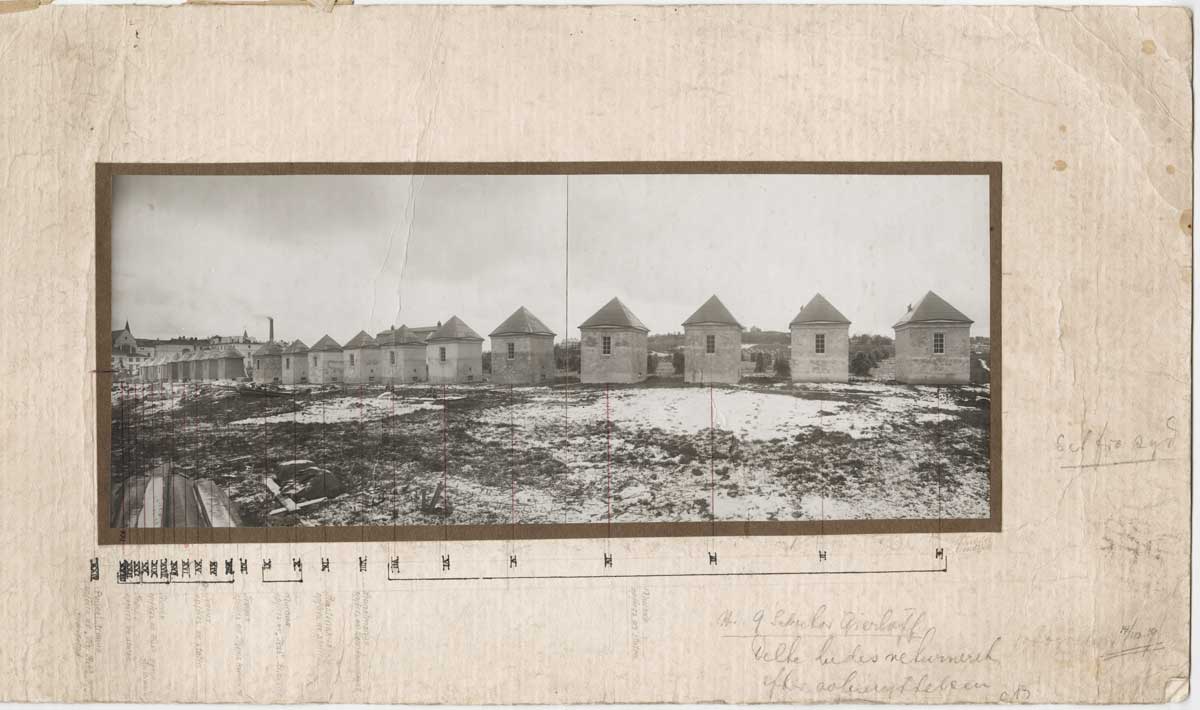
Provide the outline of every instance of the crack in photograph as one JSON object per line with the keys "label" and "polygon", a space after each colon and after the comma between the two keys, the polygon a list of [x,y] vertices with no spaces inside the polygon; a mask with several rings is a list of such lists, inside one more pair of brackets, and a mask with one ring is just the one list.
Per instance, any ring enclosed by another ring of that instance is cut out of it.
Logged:
{"label": "crack in photograph", "polygon": [[637,169],[580,170],[553,164],[518,164],[516,169],[352,171],[289,173],[295,166],[210,171],[115,166],[98,196],[111,257],[111,288],[100,350],[111,375],[111,398],[101,404],[108,445],[101,462],[102,528],[362,528],[401,538],[458,529],[464,538],[810,533],[879,530],[998,529],[997,417],[992,407],[999,300],[998,165],[911,164],[811,171]]}

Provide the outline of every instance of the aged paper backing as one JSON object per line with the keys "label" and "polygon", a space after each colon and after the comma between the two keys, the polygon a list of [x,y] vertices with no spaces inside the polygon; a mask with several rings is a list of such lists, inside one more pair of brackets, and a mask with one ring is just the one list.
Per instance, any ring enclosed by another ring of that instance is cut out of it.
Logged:
{"label": "aged paper backing", "polygon": [[[63,8],[45,6],[0,18],[0,145],[4,146],[0,283],[0,523],[2,598],[0,660],[0,700],[455,702],[1162,702],[1188,694],[1191,326],[1191,16],[1180,8],[675,7],[671,8],[339,7],[327,14],[303,7]],[[1003,165],[1003,528],[999,533],[530,541],[98,546],[96,531],[96,334],[95,167],[97,163],[576,161],[997,161]],[[113,574],[121,559],[248,560],[252,572],[227,585],[117,585]],[[510,555],[520,556],[523,579],[388,581],[389,559],[424,578],[440,575],[445,555],[476,576],[505,576]],[[266,557],[280,576],[302,559],[305,582],[272,584],[258,570]],[[862,574],[762,575],[767,570],[812,569],[823,551],[828,570]],[[868,573],[936,559],[940,573]],[[675,576],[707,571],[714,551],[726,576]]]}

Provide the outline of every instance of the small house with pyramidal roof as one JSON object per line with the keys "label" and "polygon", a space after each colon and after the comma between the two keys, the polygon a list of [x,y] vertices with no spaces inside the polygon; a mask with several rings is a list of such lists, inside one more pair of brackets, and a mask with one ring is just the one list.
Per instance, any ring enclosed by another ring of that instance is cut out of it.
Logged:
{"label": "small house with pyramidal roof", "polygon": [[339,383],[343,381],[344,364],[342,347],[334,340],[327,333],[308,350],[308,375],[310,383],[319,384]]}
{"label": "small house with pyramidal roof", "polygon": [[377,334],[376,341],[380,348],[380,367],[382,374],[382,381],[387,384],[396,384],[428,381],[428,372],[426,362],[426,345],[424,341],[425,335],[417,335],[403,323],[399,328],[392,328]]}
{"label": "small house with pyramidal roof", "polygon": [[534,384],[552,381],[555,375],[554,332],[522,305],[509,317],[490,333],[492,381],[509,385]]}
{"label": "small house with pyramidal roof", "polygon": [[647,341],[648,329],[619,299],[615,297],[579,326],[581,332],[580,347],[581,383],[635,383],[645,381],[647,374]]}
{"label": "small house with pyramidal roof", "polygon": [[792,382],[847,382],[849,377],[849,320],[821,294],[817,293],[800,311],[790,324],[791,342],[790,370]]}
{"label": "small house with pyramidal roof", "polygon": [[426,358],[430,383],[444,384],[482,381],[483,376],[482,359],[482,344],[484,339],[456,316],[452,316],[436,331],[430,335],[426,341]]}
{"label": "small house with pyramidal roof", "polygon": [[970,329],[973,321],[935,293],[929,290],[914,306],[909,305],[906,313],[895,325],[896,379],[900,382],[912,384],[967,384],[970,379]]}
{"label": "small house with pyramidal roof", "polygon": [[252,355],[253,367],[253,382],[258,383],[280,383],[282,375],[282,346],[274,341],[269,341],[254,351]]}
{"label": "small house with pyramidal roof", "polygon": [[683,322],[684,332],[684,381],[691,383],[716,383],[735,384],[740,380],[741,360],[742,327],[717,296],[713,294],[699,309]]}
{"label": "small house with pyramidal roof", "polygon": [[381,376],[380,367],[380,346],[366,331],[361,331],[343,346],[344,370],[344,382],[351,384],[366,384],[378,382]]}
{"label": "small house with pyramidal roof", "polygon": [[283,384],[288,385],[308,383],[308,346],[302,341],[297,339],[283,349],[283,359],[281,380]]}

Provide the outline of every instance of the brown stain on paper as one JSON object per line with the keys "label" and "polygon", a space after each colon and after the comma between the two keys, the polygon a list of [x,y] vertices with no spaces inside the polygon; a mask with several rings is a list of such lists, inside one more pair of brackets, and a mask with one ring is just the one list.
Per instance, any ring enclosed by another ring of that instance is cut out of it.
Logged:
{"label": "brown stain on paper", "polygon": [[1192,222],[1193,212],[1190,208],[1185,210],[1181,213],[1180,222],[1180,227],[1183,232],[1190,237],[1192,236],[1193,228]]}
{"label": "brown stain on paper", "polygon": [[1056,171],[1062,172],[1066,170],[1068,166],[1066,162],[1060,159],[1054,162],[1053,169]]}
{"label": "brown stain on paper", "polygon": [[1147,55],[1152,55],[1156,53],[1157,48],[1156,43],[1152,40],[1148,39],[1143,41],[1141,48],[1142,52]]}
{"label": "brown stain on paper", "polygon": [[49,0],[0,0],[0,15],[8,13],[14,13],[37,9],[43,4],[49,4]]}

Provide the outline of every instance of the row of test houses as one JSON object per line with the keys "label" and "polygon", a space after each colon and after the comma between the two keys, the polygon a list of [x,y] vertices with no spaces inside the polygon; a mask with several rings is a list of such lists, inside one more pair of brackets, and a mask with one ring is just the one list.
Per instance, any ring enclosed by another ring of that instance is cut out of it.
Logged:
{"label": "row of test houses", "polygon": [[[327,334],[310,347],[298,339],[290,343],[267,342],[251,354],[249,370],[241,352],[230,349],[191,352],[142,364],[139,377],[148,381],[234,380],[251,376],[255,382],[289,384],[364,383],[465,383],[483,381],[482,337],[455,315],[437,327],[409,328],[403,324],[372,336],[363,331],[341,346]],[[931,290],[895,324],[895,374],[897,381],[914,384],[967,384],[970,379],[970,319]],[[647,379],[649,329],[616,297],[580,325],[580,380],[584,383],[636,383]],[[791,320],[791,380],[801,382],[846,382],[849,375],[849,320],[819,292]],[[715,294],[684,322],[684,380],[695,383],[737,383],[741,376],[743,327]],[[502,384],[540,384],[555,378],[554,332],[523,305],[490,333],[492,348],[490,382]]]}

